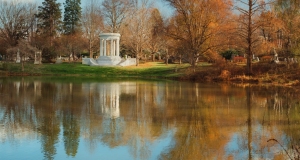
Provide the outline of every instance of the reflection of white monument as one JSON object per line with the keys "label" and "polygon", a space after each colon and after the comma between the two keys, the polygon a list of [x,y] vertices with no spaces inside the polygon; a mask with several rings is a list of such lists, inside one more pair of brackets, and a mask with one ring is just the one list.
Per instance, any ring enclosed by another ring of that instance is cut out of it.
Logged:
{"label": "reflection of white monument", "polygon": [[118,82],[116,83],[89,83],[83,84],[83,93],[86,95],[94,95],[92,96],[93,100],[89,100],[91,104],[97,104],[93,107],[97,107],[93,110],[98,112],[98,114],[101,114],[108,118],[114,119],[120,117],[120,98],[121,94],[136,94],[136,83],[128,82],[124,82],[120,83]]}
{"label": "reflection of white monument", "polygon": [[34,88],[34,95],[38,97],[41,97],[42,94],[41,93],[42,88],[41,90],[42,86],[42,85],[41,81],[35,81],[33,82]]}
{"label": "reflection of white monument", "polygon": [[108,85],[106,84],[99,85],[100,101],[100,102],[102,113],[107,116],[111,118],[118,118],[120,115],[119,106],[119,102],[120,88],[119,84],[115,83],[112,83]]}
{"label": "reflection of white monument", "polygon": [[20,81],[16,81],[18,82],[14,82],[14,85],[16,89],[16,95],[19,96],[20,85]]}
{"label": "reflection of white monument", "polygon": [[123,60],[120,56],[120,49],[119,51],[120,45],[120,34],[116,33],[103,33],[101,34],[100,35],[100,54],[98,58],[96,60],[91,57],[89,58],[83,58],[82,60],[82,64],[86,64],[92,66],[125,66],[134,65],[137,63],[136,62],[135,58],[123,58]]}

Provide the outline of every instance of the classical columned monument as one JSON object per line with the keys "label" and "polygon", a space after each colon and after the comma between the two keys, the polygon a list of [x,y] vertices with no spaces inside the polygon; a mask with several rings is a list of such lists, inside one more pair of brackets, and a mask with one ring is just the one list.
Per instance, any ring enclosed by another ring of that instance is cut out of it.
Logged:
{"label": "classical columned monument", "polygon": [[82,64],[85,64],[93,66],[125,66],[134,65],[137,63],[136,62],[135,58],[126,58],[128,57],[121,58],[120,55],[120,34],[118,33],[101,33],[99,37],[100,39],[100,51],[99,55],[97,59],[89,58],[83,58],[82,60]]}
{"label": "classical columned monument", "polygon": [[[120,38],[120,34],[116,33],[102,33],[104,34],[100,34],[100,56],[119,56],[119,46]],[[110,48],[110,52],[108,51],[108,47]],[[109,42],[110,46],[107,45]]]}

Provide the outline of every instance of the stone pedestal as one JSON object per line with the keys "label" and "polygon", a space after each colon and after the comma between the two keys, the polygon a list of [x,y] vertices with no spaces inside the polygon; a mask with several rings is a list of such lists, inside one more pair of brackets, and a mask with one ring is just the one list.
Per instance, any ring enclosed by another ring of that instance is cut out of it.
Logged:
{"label": "stone pedestal", "polygon": [[34,64],[42,64],[42,53],[40,52],[35,52],[35,59]]}
{"label": "stone pedestal", "polygon": [[98,60],[97,58],[96,60],[99,65],[108,66],[113,66],[119,64],[121,61],[122,60],[121,57],[117,56],[99,56]]}
{"label": "stone pedestal", "polygon": [[61,57],[57,57],[56,62],[54,63],[59,64],[63,63],[62,62],[62,58]]}
{"label": "stone pedestal", "polygon": [[16,63],[20,63],[21,61],[19,50],[18,50],[16,59]]}

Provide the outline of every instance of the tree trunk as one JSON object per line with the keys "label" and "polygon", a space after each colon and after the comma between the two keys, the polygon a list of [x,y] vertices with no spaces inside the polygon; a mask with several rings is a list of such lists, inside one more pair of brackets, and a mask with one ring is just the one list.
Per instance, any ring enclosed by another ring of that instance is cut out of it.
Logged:
{"label": "tree trunk", "polygon": [[247,66],[247,72],[248,76],[252,75],[252,53],[253,55],[252,50],[252,45],[253,41],[252,38],[253,30],[252,21],[253,7],[252,9],[253,5],[252,0],[249,0],[249,7],[248,24],[248,38],[247,36],[248,44],[248,49]]}
{"label": "tree trunk", "polygon": [[166,51],[166,62],[165,60],[166,65],[168,65],[168,61],[169,57],[168,52],[168,48]]}
{"label": "tree trunk", "polygon": [[136,47],[136,66],[139,66],[139,48],[137,44]]}
{"label": "tree trunk", "polygon": [[75,62],[75,52],[73,50],[72,54],[73,62]]}
{"label": "tree trunk", "polygon": [[24,56],[21,56],[21,65],[22,69],[21,67],[22,72],[24,72],[24,59],[23,61]]}
{"label": "tree trunk", "polygon": [[252,71],[252,58],[251,60],[252,54],[248,54],[247,59],[247,75],[250,76],[253,74]]}
{"label": "tree trunk", "polygon": [[246,90],[247,92],[247,103],[248,115],[247,120],[248,136],[247,134],[248,140],[247,146],[248,148],[248,159],[252,159],[252,135],[253,137],[252,132],[252,121],[251,106],[251,88],[249,87],[248,86]]}
{"label": "tree trunk", "polygon": [[182,55],[179,55],[179,64],[182,64]]}
{"label": "tree trunk", "polygon": [[193,71],[195,74],[196,70],[196,60],[194,59],[192,59],[192,65]]}
{"label": "tree trunk", "polygon": [[139,66],[139,58],[137,54],[136,59],[136,66]]}
{"label": "tree trunk", "polygon": [[168,55],[166,55],[166,59],[165,62],[167,66],[168,64],[168,58],[169,60]]}
{"label": "tree trunk", "polygon": [[89,50],[90,58],[93,58],[93,54],[92,47],[91,39],[90,37],[89,44]]}
{"label": "tree trunk", "polygon": [[155,62],[155,53],[152,53],[152,61]]}

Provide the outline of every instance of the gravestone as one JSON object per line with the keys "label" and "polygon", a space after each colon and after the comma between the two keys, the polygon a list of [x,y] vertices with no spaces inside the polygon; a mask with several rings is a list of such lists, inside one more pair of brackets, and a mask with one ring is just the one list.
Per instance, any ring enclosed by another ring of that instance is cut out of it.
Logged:
{"label": "gravestone", "polygon": [[35,59],[34,64],[42,64],[42,60],[41,56],[42,58],[42,54],[39,50],[39,52],[35,52]]}
{"label": "gravestone", "polygon": [[62,62],[62,60],[61,55],[59,58],[58,56],[55,63],[57,64],[61,64]]}
{"label": "gravestone", "polygon": [[21,59],[20,57],[19,48],[17,52],[16,63],[20,63]]}

